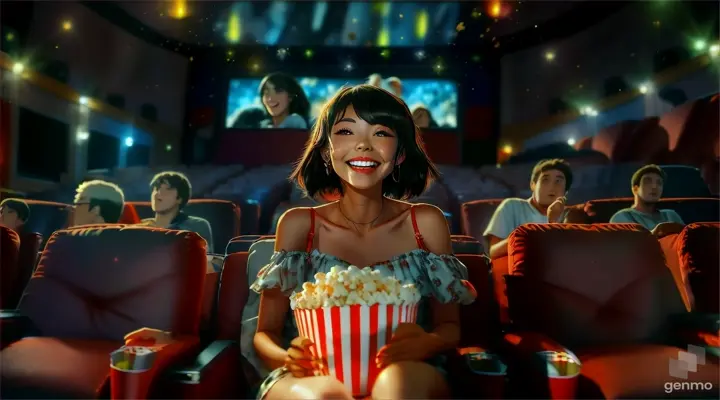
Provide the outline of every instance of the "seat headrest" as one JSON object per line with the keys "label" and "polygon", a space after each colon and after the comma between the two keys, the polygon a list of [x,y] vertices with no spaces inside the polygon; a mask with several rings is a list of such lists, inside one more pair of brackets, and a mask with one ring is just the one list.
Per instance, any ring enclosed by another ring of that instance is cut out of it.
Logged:
{"label": "seat headrest", "polygon": [[122,340],[125,334],[145,326],[182,334],[196,334],[199,326],[201,298],[206,272],[206,243],[196,232],[176,231],[134,225],[102,226],[95,225],[57,231],[51,236],[18,307],[23,314],[28,316],[45,336],[91,339]]}

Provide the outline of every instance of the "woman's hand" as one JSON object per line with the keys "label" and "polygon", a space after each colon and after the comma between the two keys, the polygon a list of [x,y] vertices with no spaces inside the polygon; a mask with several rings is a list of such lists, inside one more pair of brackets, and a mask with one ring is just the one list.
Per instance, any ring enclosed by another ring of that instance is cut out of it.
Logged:
{"label": "woman's hand", "polygon": [[148,346],[169,344],[173,341],[172,334],[168,332],[150,328],[142,328],[128,334],[124,337],[126,346]]}
{"label": "woman's hand", "polygon": [[423,328],[416,324],[412,323],[404,323],[399,324],[390,342],[379,351],[376,358],[376,363],[379,368],[383,368],[395,363],[403,361],[423,361],[429,358],[433,355],[436,341],[431,334],[427,333]]}
{"label": "woman's hand", "polygon": [[291,372],[294,377],[299,378],[309,376],[313,376],[313,370],[316,365],[316,363],[309,349],[314,343],[305,337],[297,337],[291,342],[290,346],[287,350],[287,356],[285,360],[285,367]]}

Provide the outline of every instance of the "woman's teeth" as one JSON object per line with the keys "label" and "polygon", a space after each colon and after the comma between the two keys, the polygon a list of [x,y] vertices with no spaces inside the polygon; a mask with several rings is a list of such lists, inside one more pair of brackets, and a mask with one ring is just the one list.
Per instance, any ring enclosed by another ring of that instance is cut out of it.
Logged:
{"label": "woman's teeth", "polygon": [[376,167],[380,164],[379,163],[372,161],[350,161],[347,163],[351,166],[356,167]]}

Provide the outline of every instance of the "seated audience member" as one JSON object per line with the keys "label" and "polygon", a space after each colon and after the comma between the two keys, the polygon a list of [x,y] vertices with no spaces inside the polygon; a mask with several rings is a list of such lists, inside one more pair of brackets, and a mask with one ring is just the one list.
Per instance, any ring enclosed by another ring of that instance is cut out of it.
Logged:
{"label": "seated audience member", "polygon": [[25,201],[21,199],[10,198],[3,200],[0,204],[0,225],[4,225],[17,232],[21,233],[24,225],[27,221],[30,215],[30,209]]}
{"label": "seated audience member", "polygon": [[231,125],[233,128],[240,129],[253,129],[260,128],[261,125],[266,118],[266,113],[262,108],[256,107],[248,107],[237,113],[234,120]]}
{"label": "seated audience member", "polygon": [[383,80],[381,75],[376,73],[371,75],[370,75],[368,79],[367,84],[377,87],[381,87],[383,83]]}
{"label": "seated audience member", "polygon": [[426,129],[429,128],[435,128],[439,125],[434,121],[428,108],[422,105],[414,107],[412,113],[413,119],[416,125],[420,128]]}
{"label": "seated audience member", "polygon": [[118,223],[122,214],[124,206],[124,193],[118,186],[112,183],[100,180],[92,180],[81,183],[77,189],[73,204],[73,217],[72,226],[78,226],[109,223]]}
{"label": "seated audience member", "polygon": [[533,195],[530,199],[510,198],[504,200],[498,207],[492,217],[484,234],[489,246],[490,258],[497,258],[507,255],[507,238],[518,226],[528,223],[559,223],[564,220],[566,195],[572,185],[573,177],[569,164],[560,158],[540,161],[532,170],[530,186]]}
{"label": "seated audience member", "polygon": [[668,209],[664,210],[657,209],[657,204],[660,200],[663,192],[663,187],[666,176],[664,172],[659,166],[651,164],[642,167],[634,173],[631,180],[632,190],[634,198],[634,205],[629,208],[621,210],[614,214],[610,220],[611,223],[637,223],[652,231],[659,223],[671,222],[684,224],[682,218],[673,210]]}
{"label": "seated audience member", "polygon": [[184,174],[178,172],[166,171],[155,175],[150,184],[152,189],[151,200],[152,209],[155,213],[155,217],[146,219],[142,221],[144,225],[176,230],[185,230],[195,232],[205,239],[208,245],[208,251],[212,253],[213,245],[212,231],[208,221],[202,218],[187,215],[182,210],[187,204],[191,197],[192,189],[190,182]]}
{"label": "seated audience member", "polygon": [[401,80],[397,77],[389,77],[385,82],[385,89],[399,98],[403,98],[403,85]]}

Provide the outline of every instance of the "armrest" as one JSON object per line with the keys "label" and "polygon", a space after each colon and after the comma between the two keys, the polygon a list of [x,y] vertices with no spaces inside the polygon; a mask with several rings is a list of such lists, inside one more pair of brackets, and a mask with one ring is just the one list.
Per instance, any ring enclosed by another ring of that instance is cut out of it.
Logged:
{"label": "armrest", "polygon": [[131,371],[126,371],[113,368],[111,372],[111,398],[116,400],[125,399],[150,399],[151,391],[158,387],[160,379],[169,366],[188,358],[197,352],[199,345],[199,338],[192,336],[179,336],[170,338],[165,336],[161,341],[145,338],[134,338],[126,339],[126,346],[137,346],[148,347],[156,354],[149,369],[138,373]]}
{"label": "armrest", "polygon": [[167,371],[170,378],[177,382],[189,384],[196,384],[201,382],[204,376],[212,373],[213,369],[220,365],[223,359],[231,353],[236,351],[237,343],[229,340],[216,340],[204,349],[195,357],[188,362],[174,365]]}
{"label": "armrest", "polygon": [[33,325],[30,319],[16,310],[0,310],[0,349],[9,345],[27,335],[32,329]]}
{"label": "armrest", "polygon": [[250,387],[247,371],[243,370],[243,361],[238,343],[230,340],[216,340],[203,349],[193,358],[174,365],[167,371],[166,378],[168,378],[166,395],[172,398],[194,398],[198,399],[205,398],[245,398]]}
{"label": "armrest", "polygon": [[709,313],[684,313],[673,316],[671,320],[673,327],[673,331],[679,341],[678,345],[685,347],[690,344],[706,347],[720,347],[720,315]]}
{"label": "armrest", "polygon": [[453,390],[453,398],[479,399],[479,398],[498,399],[504,398],[507,367],[500,356],[482,347],[476,346],[464,347],[446,353],[448,374]]}
{"label": "armrest", "polygon": [[501,356],[509,363],[508,376],[512,390],[511,397],[528,398],[554,398],[550,392],[549,375],[550,363],[546,352],[567,354],[577,360],[570,350],[554,340],[541,333],[525,331],[504,334],[501,346]]}

